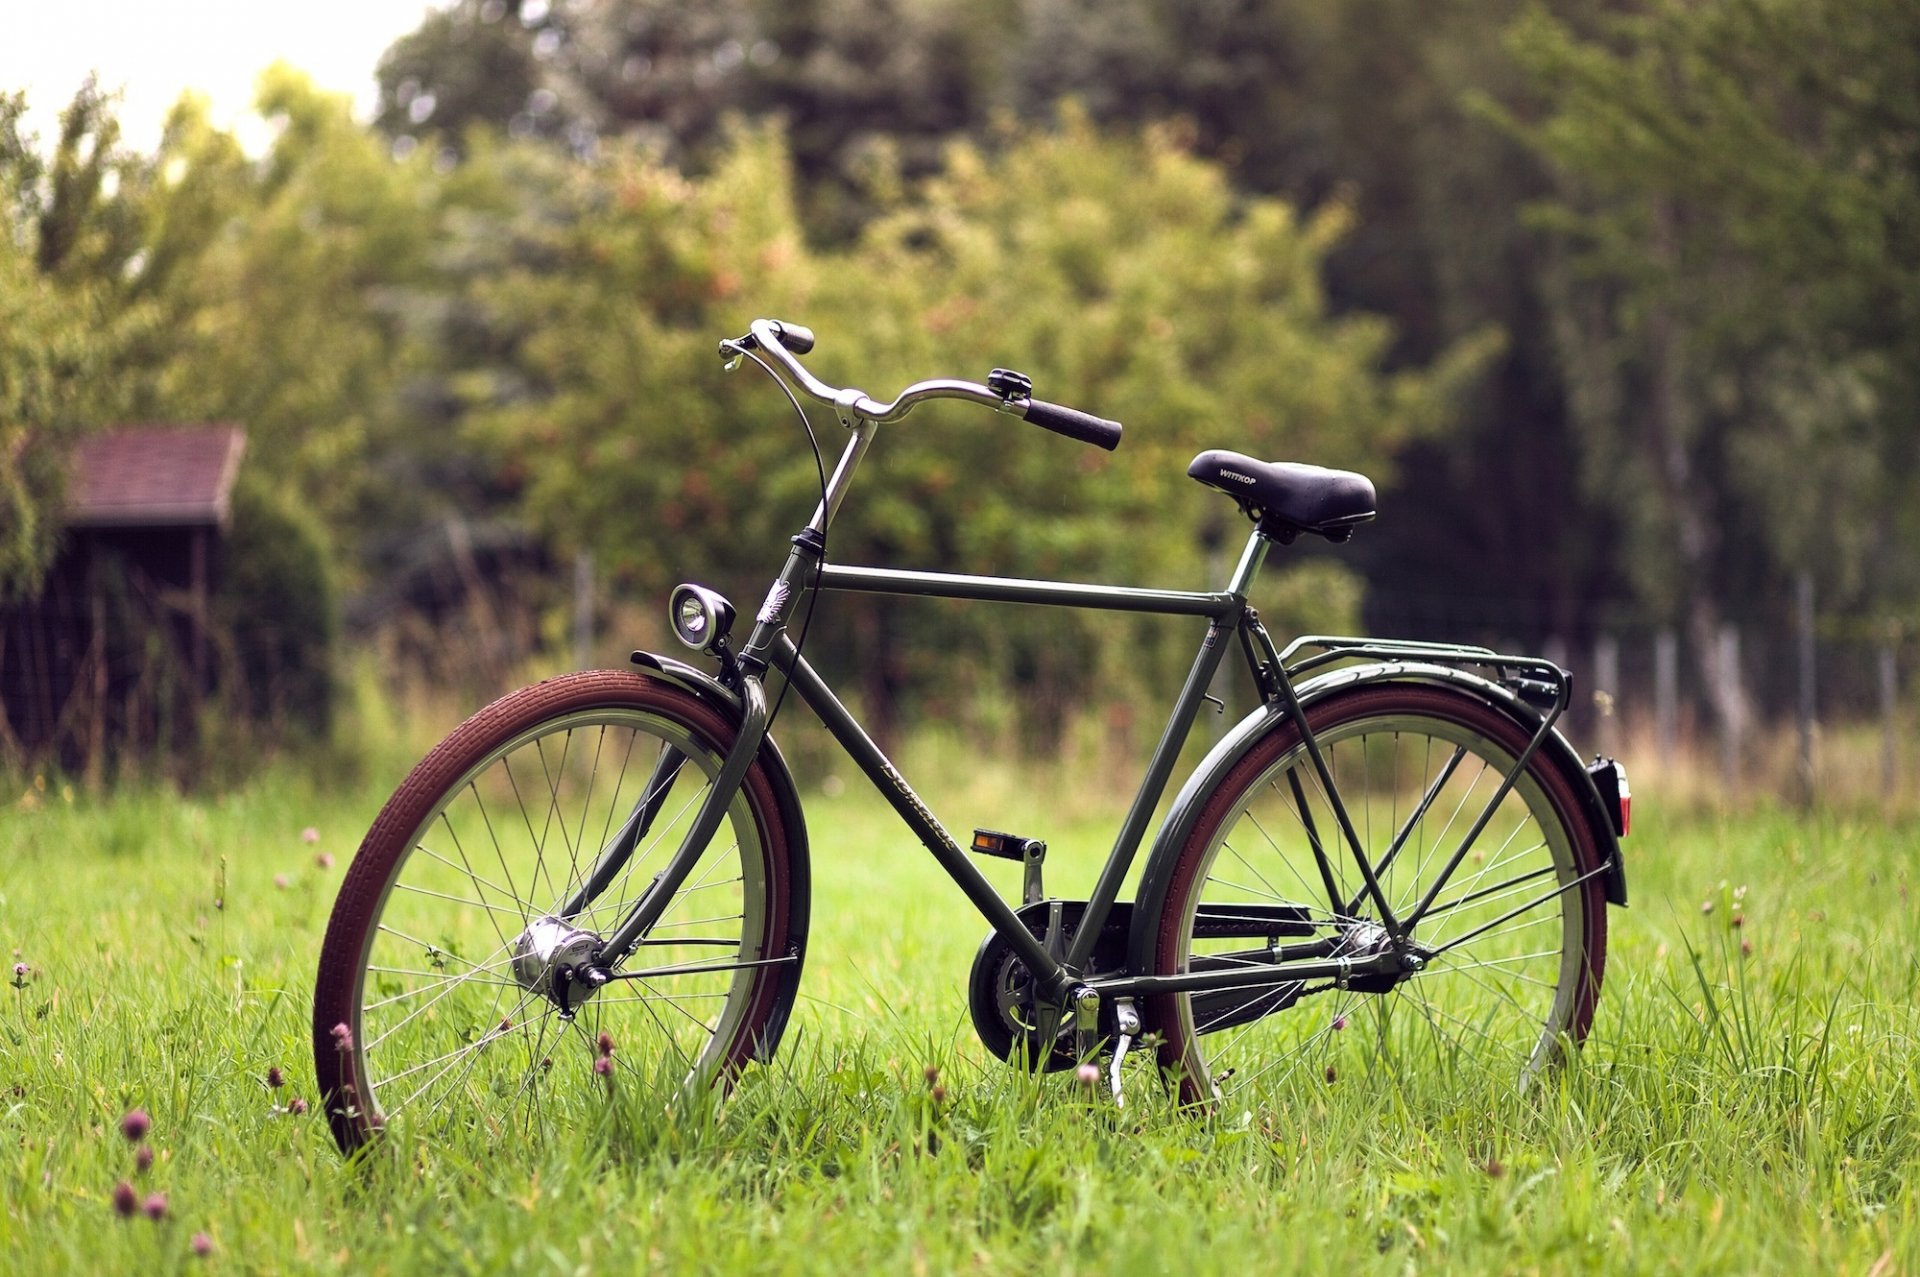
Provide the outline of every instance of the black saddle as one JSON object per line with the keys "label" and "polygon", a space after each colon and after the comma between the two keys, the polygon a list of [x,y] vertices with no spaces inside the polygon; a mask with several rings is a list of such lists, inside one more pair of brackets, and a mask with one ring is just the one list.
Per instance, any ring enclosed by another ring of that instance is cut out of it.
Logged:
{"label": "black saddle", "polygon": [[1228,493],[1263,530],[1286,542],[1302,530],[1339,542],[1349,539],[1355,525],[1375,518],[1376,496],[1372,482],[1361,474],[1299,463],[1259,461],[1240,453],[1218,449],[1201,452],[1188,467],[1188,475],[1206,485]]}

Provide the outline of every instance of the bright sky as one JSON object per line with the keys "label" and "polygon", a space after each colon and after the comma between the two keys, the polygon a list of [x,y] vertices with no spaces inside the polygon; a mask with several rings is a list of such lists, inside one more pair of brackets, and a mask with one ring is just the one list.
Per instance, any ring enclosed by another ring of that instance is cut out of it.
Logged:
{"label": "bright sky", "polygon": [[182,91],[191,88],[209,98],[214,123],[237,130],[250,151],[262,149],[265,127],[249,115],[256,76],[274,61],[284,59],[309,74],[321,88],[352,93],[360,115],[370,114],[375,94],[374,70],[380,55],[393,40],[416,27],[431,5],[424,0],[342,0],[297,4],[282,0],[0,0],[0,92],[27,91],[30,125],[46,150],[57,135],[58,114],[89,71],[97,72],[103,88],[122,90],[120,115],[127,144],[148,151],[157,143],[165,115]]}

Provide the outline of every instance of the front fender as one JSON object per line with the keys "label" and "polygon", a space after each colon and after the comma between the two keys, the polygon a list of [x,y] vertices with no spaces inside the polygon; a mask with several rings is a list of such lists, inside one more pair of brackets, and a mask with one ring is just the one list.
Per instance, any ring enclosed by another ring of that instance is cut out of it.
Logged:
{"label": "front fender", "polygon": [[[806,825],[795,782],[770,734],[760,748],[758,760],[771,783],[788,836],[791,927],[796,960],[784,968],[775,1003],[765,1030],[754,1049],[755,1058],[764,1064],[773,1058],[794,1004],[804,964],[810,917],[810,856]],[[630,661],[649,675],[693,693],[737,727],[743,715],[741,698],[709,673],[672,657],[635,650]]]}
{"label": "front fender", "polygon": [[[1190,835],[1206,799],[1256,743],[1289,718],[1284,706],[1268,701],[1242,719],[1211,749],[1178,792],[1152,844],[1136,898],[1129,947],[1129,969],[1143,973],[1152,961],[1154,939],[1179,851]],[[1294,689],[1304,711],[1337,692],[1358,686],[1395,682],[1439,684],[1456,687],[1505,711],[1530,732],[1538,729],[1542,715],[1512,690],[1462,669],[1414,662],[1389,662],[1328,671],[1301,684]],[[1598,793],[1572,744],[1555,728],[1540,745],[1539,756],[1561,769],[1579,799],[1602,853],[1614,870],[1602,877],[1610,904],[1626,904],[1626,884],[1618,840]]]}

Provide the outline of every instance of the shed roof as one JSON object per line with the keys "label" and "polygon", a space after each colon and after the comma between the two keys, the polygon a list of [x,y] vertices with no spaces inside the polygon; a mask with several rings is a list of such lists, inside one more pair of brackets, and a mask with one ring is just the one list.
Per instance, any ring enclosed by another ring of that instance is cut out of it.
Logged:
{"label": "shed roof", "polygon": [[147,425],[117,427],[86,437],[77,446],[69,479],[66,520],[69,527],[184,526],[224,525],[228,517],[231,491],[245,447],[245,430],[235,425],[177,426]]}

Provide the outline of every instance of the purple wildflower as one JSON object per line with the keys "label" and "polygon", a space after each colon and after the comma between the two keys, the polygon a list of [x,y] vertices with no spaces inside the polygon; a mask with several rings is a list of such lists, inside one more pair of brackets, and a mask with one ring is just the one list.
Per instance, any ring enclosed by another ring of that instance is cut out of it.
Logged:
{"label": "purple wildflower", "polygon": [[602,1056],[610,1056],[616,1049],[615,1041],[609,1032],[603,1030],[598,1034],[597,1045],[598,1052]]}
{"label": "purple wildflower", "polygon": [[148,1217],[155,1221],[163,1220],[168,1212],[168,1197],[162,1192],[156,1191],[148,1195],[143,1204],[143,1210]]}
{"label": "purple wildflower", "polygon": [[288,1112],[294,1116],[304,1115],[308,1110],[308,1103],[303,1097],[293,1096],[288,1103]]}
{"label": "purple wildflower", "polygon": [[285,890],[289,884],[289,880],[285,874],[276,874],[273,881],[276,889]]}
{"label": "purple wildflower", "polygon": [[131,1218],[138,1210],[138,1197],[133,1187],[127,1180],[121,1180],[116,1185],[112,1194],[112,1203],[114,1211],[123,1217]]}
{"label": "purple wildflower", "polygon": [[152,1124],[150,1118],[144,1109],[136,1108],[127,1112],[120,1121],[120,1129],[123,1135],[129,1142],[138,1143],[149,1133]]}
{"label": "purple wildflower", "polygon": [[137,1172],[143,1174],[151,1168],[155,1155],[151,1146],[143,1143],[137,1149],[135,1155],[135,1164]]}
{"label": "purple wildflower", "polygon": [[1089,1090],[1098,1084],[1100,1073],[1098,1067],[1091,1062],[1080,1065],[1077,1069],[1075,1075],[1078,1082]]}
{"label": "purple wildflower", "polygon": [[604,1077],[610,1077],[613,1068],[611,1058],[603,1055],[597,1058],[592,1066],[595,1074]]}
{"label": "purple wildflower", "polygon": [[320,836],[316,827],[308,826],[302,830],[300,837],[303,842],[310,845],[318,842]]}
{"label": "purple wildflower", "polygon": [[277,1065],[269,1067],[266,1074],[266,1081],[270,1088],[277,1090],[284,1086],[285,1080],[281,1069]]}
{"label": "purple wildflower", "polygon": [[190,1248],[194,1256],[204,1258],[211,1254],[213,1247],[213,1242],[209,1235],[203,1232],[195,1232],[190,1241]]}
{"label": "purple wildflower", "polygon": [[1334,1083],[1337,1079],[1337,1071],[1333,1065],[1328,1065],[1325,1069],[1325,1078],[1328,1083]]}
{"label": "purple wildflower", "polygon": [[334,864],[334,858],[332,854],[324,851],[316,854],[315,858],[315,862],[318,867],[323,870],[331,869]]}
{"label": "purple wildflower", "polygon": [[928,1064],[923,1071],[924,1079],[929,1087],[935,1086],[939,1082],[940,1070],[936,1064]]}
{"label": "purple wildflower", "polygon": [[329,1031],[336,1050],[343,1053],[353,1050],[353,1035],[350,1026],[344,1022],[337,1024]]}

